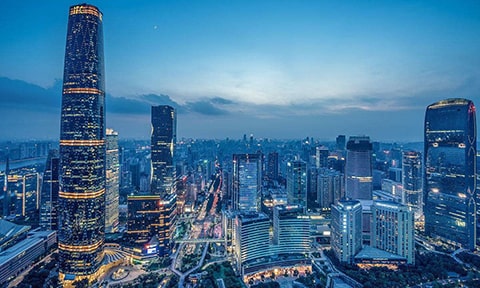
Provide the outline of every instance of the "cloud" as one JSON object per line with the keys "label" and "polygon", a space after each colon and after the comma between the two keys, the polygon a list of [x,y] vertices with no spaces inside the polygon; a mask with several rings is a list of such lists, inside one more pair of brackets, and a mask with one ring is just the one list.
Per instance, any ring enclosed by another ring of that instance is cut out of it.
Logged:
{"label": "cloud", "polygon": [[203,100],[192,102],[187,102],[185,106],[188,110],[204,115],[214,116],[225,115],[229,114],[228,110],[221,109],[213,104],[216,102],[206,99],[208,100]]}

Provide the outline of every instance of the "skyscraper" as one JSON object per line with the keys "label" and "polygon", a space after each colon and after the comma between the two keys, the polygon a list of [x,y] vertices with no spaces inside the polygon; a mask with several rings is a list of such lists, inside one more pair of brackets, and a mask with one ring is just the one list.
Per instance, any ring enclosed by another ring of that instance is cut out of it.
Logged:
{"label": "skyscraper", "polygon": [[402,203],[407,205],[412,208],[417,218],[422,214],[423,207],[422,190],[422,170],[421,153],[413,151],[404,151],[402,158],[402,184],[403,190],[402,199]]}
{"label": "skyscraper", "polygon": [[267,167],[267,175],[270,181],[271,180],[276,180],[278,179],[279,169],[279,156],[278,152],[272,152],[268,154]]}
{"label": "skyscraper", "polygon": [[112,129],[107,129],[106,132],[106,188],[105,221],[105,233],[113,233],[117,230],[119,222],[119,175],[120,171],[118,141],[118,133]]}
{"label": "skyscraper", "polygon": [[261,161],[260,154],[233,154],[233,163],[232,204],[234,210],[243,211],[253,211],[258,212],[260,211],[261,191]]}
{"label": "skyscraper", "polygon": [[345,170],[346,178],[345,189],[346,197],[349,199],[353,199],[372,200],[372,188],[373,190],[372,181],[373,180],[372,173],[372,145],[368,136],[352,136],[347,143],[347,154]]}
{"label": "skyscraper", "polygon": [[310,248],[310,219],[304,216],[304,207],[297,205],[289,206],[279,205],[274,207],[273,218],[273,243],[276,250],[274,254],[307,254]]}
{"label": "skyscraper", "polygon": [[70,6],[68,23],[65,54],[60,139],[59,214],[58,246],[59,250],[59,279],[64,281],[67,274],[69,279],[94,278],[95,273],[99,270],[103,256],[105,220],[105,102],[102,13],[97,7],[86,4]]}
{"label": "skyscraper", "polygon": [[389,201],[374,201],[372,208],[373,221],[372,228],[371,246],[379,249],[405,257],[407,264],[414,264],[414,243],[414,229],[413,212],[410,207],[397,203]]}
{"label": "skyscraper", "polygon": [[151,188],[152,194],[162,195],[172,193],[174,179],[175,179],[174,151],[176,139],[176,114],[173,107],[165,105],[158,106],[152,106],[151,111],[151,123],[152,127],[151,142],[151,165],[152,169],[151,180]]}
{"label": "skyscraper", "polygon": [[287,190],[286,188],[287,196],[287,201],[289,205],[300,205],[306,209],[307,205],[307,169],[306,162],[300,160],[296,160],[287,163]]}
{"label": "skyscraper", "polygon": [[331,225],[332,229],[331,236],[331,247],[339,261],[351,264],[354,262],[354,257],[362,248],[362,207],[359,201],[355,200],[340,200],[336,205],[332,205],[332,220]]}
{"label": "skyscraper", "polygon": [[8,186],[9,163],[9,158],[7,155],[6,160],[3,183],[3,216],[4,218],[10,216],[10,212],[11,208],[10,205],[11,199],[11,195]]}
{"label": "skyscraper", "polygon": [[424,208],[425,222],[425,232],[431,236],[437,236],[464,248],[474,249],[476,241],[476,217],[475,188],[476,158],[476,122],[475,107],[472,101],[465,99],[447,99],[432,104],[427,107],[425,117],[425,137],[424,141],[425,149],[425,167],[424,192],[425,204]]}
{"label": "skyscraper", "polygon": [[59,176],[59,159],[58,150],[50,150],[47,159],[45,170],[43,175],[43,179],[40,198],[41,202],[40,209],[40,228],[47,230],[58,230],[58,204],[59,182],[58,180]]}

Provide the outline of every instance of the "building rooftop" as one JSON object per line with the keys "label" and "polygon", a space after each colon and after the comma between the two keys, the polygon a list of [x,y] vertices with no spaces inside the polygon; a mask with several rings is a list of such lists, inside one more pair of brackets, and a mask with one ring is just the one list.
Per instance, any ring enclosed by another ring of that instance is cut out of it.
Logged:
{"label": "building rooftop", "polygon": [[30,233],[28,238],[20,242],[4,251],[0,253],[0,263],[4,263],[9,261],[20,254],[23,253],[30,248],[38,244],[39,241],[42,241],[49,236],[56,233],[56,231],[36,231]]}

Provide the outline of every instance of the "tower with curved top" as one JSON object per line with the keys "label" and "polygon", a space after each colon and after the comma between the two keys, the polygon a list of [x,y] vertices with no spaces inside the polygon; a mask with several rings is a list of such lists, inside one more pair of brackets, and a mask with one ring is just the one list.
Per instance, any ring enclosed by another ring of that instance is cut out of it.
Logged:
{"label": "tower with curved top", "polygon": [[86,4],[70,6],[65,54],[62,98],[60,144],[59,154],[60,158],[59,191],[58,199],[59,211],[58,215],[59,221],[58,238],[60,279],[81,279],[93,275],[98,271],[103,259],[103,254],[105,227],[105,190],[106,186],[105,169],[106,152],[105,147],[105,98],[102,14],[97,7]]}
{"label": "tower with curved top", "polygon": [[476,206],[475,199],[476,179],[475,175],[476,169],[476,119],[475,106],[471,100],[454,98],[443,100],[432,104],[427,107],[425,116],[424,155],[425,170],[424,179],[424,198],[425,231],[427,235],[440,238],[452,244],[468,249],[475,249],[476,237]]}

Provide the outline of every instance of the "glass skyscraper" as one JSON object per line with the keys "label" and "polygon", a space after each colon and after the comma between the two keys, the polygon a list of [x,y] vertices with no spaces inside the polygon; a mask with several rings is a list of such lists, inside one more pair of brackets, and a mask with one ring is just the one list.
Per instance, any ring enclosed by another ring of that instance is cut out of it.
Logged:
{"label": "glass skyscraper", "polygon": [[45,170],[43,176],[43,180],[42,184],[40,202],[41,200],[40,211],[40,228],[47,230],[58,230],[58,201],[59,183],[58,179],[59,175],[59,159],[58,150],[50,150],[47,158]]}
{"label": "glass skyscraper", "polygon": [[105,221],[105,156],[105,98],[102,14],[97,7],[86,4],[70,6],[65,52],[60,141],[59,214],[58,246],[59,250],[59,280],[78,279],[92,276],[99,270],[103,257]]}
{"label": "glass skyscraper", "polygon": [[260,154],[233,154],[233,169],[232,198],[233,209],[244,212],[249,211],[260,212],[261,190],[261,158]]}
{"label": "glass skyscraper", "polygon": [[289,205],[300,205],[306,209],[307,205],[307,166],[305,161],[299,160],[295,160],[287,163],[287,184],[286,188],[287,194],[287,200]]}
{"label": "glass skyscraper", "polygon": [[372,200],[372,192],[373,188],[372,179],[373,181],[372,172],[372,144],[369,137],[365,136],[354,136],[349,138],[347,145],[347,153],[345,170],[346,178],[345,189],[346,197],[349,199],[353,199]]}
{"label": "glass skyscraper", "polygon": [[425,121],[425,138],[424,142],[425,148],[425,178],[424,182],[425,204],[424,208],[425,222],[425,231],[427,235],[440,237],[444,240],[467,249],[474,249],[476,240],[476,225],[475,180],[476,164],[475,160],[476,154],[476,124],[475,107],[472,101],[464,99],[446,99],[430,105],[426,108]]}
{"label": "glass skyscraper", "polygon": [[175,178],[174,153],[176,138],[176,114],[174,108],[167,105],[151,106],[151,123],[152,127],[151,142],[151,165],[152,169],[151,182],[151,188],[152,194],[163,195],[173,193],[173,183]]}
{"label": "glass skyscraper", "polygon": [[403,190],[402,199],[402,203],[407,205],[412,208],[417,218],[422,214],[422,207],[423,203],[422,194],[422,168],[421,153],[414,151],[404,151],[402,157],[402,184]]}
{"label": "glass skyscraper", "polygon": [[106,183],[105,226],[105,233],[113,233],[117,231],[119,220],[119,177],[120,171],[118,141],[118,133],[112,129],[106,129]]}

